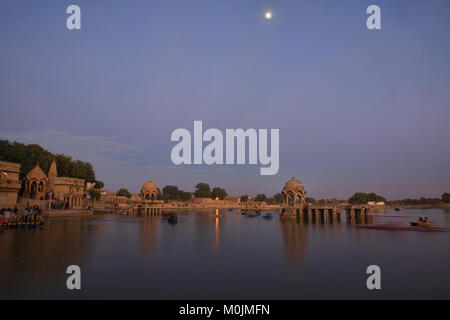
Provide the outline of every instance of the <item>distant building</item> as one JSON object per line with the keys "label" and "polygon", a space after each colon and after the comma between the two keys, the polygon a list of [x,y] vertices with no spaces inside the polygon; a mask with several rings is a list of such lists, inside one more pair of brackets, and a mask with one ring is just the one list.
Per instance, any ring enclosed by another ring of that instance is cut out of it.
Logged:
{"label": "distant building", "polygon": [[379,202],[369,201],[367,204],[370,206],[385,206],[385,202]]}
{"label": "distant building", "polygon": [[47,176],[40,167],[39,164],[26,175],[24,182],[24,196],[28,196],[32,199],[37,199],[42,200],[51,199],[56,200],[71,209],[74,208],[83,208],[84,188],[84,180],[75,178],[63,177],[57,177],[57,171],[56,162],[53,160]]}
{"label": "distant building", "polygon": [[217,200],[210,198],[195,198],[195,197],[192,199],[193,203],[198,204],[213,204],[217,202]]}
{"label": "distant building", "polygon": [[241,202],[241,197],[229,197],[225,198],[225,200],[230,202],[231,203],[240,204]]}
{"label": "distant building", "polygon": [[19,179],[20,167],[22,165],[14,163],[0,161],[0,207],[12,207],[16,205],[17,201],[18,191],[20,190],[21,186]]}
{"label": "distant building", "polygon": [[118,196],[114,194],[109,194],[104,197],[105,202],[105,205],[109,207],[117,207],[126,205],[128,202],[128,198],[125,196]]}

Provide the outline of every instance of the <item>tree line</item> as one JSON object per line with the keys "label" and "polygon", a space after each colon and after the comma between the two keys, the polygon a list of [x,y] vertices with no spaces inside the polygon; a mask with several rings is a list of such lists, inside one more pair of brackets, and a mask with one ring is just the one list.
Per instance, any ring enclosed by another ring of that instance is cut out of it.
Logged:
{"label": "tree line", "polygon": [[[188,201],[192,199],[192,197],[198,198],[225,199],[228,195],[225,189],[218,187],[211,188],[209,184],[202,182],[195,185],[195,192],[186,192],[180,189],[176,186],[170,185],[165,186],[162,191],[158,189],[158,200],[171,201]],[[401,200],[388,201],[383,197],[374,193],[369,193],[357,192],[346,201],[351,204],[366,204],[369,202],[384,202],[391,205],[398,204],[409,205],[436,204],[442,202],[450,203],[450,193],[444,193],[440,199],[434,198],[407,199]],[[247,194],[241,196],[240,201],[244,203],[252,200],[256,202],[265,202],[269,204],[279,204],[284,202],[284,196],[280,193],[278,193],[269,198],[264,194],[257,194],[253,199]],[[317,200],[308,196],[306,199],[306,203],[332,204],[345,203],[345,200],[329,199],[323,199]],[[115,194],[121,196],[131,197],[131,193],[126,188],[122,188]]]}
{"label": "tree line", "polygon": [[[228,197],[228,193],[224,188],[218,187],[211,188],[210,185],[204,182],[200,182],[195,186],[195,190],[193,193],[184,191],[177,187],[178,186],[170,185],[165,186],[162,190],[158,189],[158,195],[156,199],[166,201],[190,201],[193,197],[198,198],[207,198],[224,200]],[[270,204],[283,203],[283,197],[281,193],[277,193],[272,197],[268,197],[264,194],[258,194],[253,200],[258,202],[262,202],[264,201]],[[131,195],[128,189],[122,188],[115,194],[118,196],[125,196],[130,199]],[[241,198],[241,202],[246,202],[250,200],[250,196],[244,194]]]}
{"label": "tree line", "polygon": [[438,204],[442,202],[446,203],[450,203],[450,193],[446,193],[442,194],[441,198],[427,198],[423,197],[414,199],[415,198],[410,198],[399,200],[394,200],[388,201],[383,197],[373,193],[365,194],[367,193],[357,192],[353,196],[347,200],[351,204],[367,204],[367,202],[384,202],[389,205],[431,205]]}
{"label": "tree line", "polygon": [[90,163],[72,159],[70,155],[52,153],[37,144],[27,144],[16,142],[10,142],[7,140],[0,140],[0,161],[12,162],[21,164],[21,180],[38,164],[44,172],[48,173],[52,161],[55,160],[59,177],[66,177],[84,179],[85,182],[96,183],[96,188],[103,188],[103,182],[96,180],[95,172],[92,165]]}
{"label": "tree line", "polygon": [[348,199],[348,203],[353,204],[366,204],[369,202],[386,202],[386,200],[384,197],[380,196],[373,192],[368,194],[362,192],[358,192]]}

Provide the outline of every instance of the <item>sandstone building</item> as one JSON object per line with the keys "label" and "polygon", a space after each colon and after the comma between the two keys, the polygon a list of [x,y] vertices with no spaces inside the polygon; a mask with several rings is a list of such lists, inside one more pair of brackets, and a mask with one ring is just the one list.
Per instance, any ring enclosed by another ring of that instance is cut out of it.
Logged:
{"label": "sandstone building", "polygon": [[17,203],[17,199],[19,189],[20,191],[21,185],[19,179],[20,168],[20,164],[13,163],[0,161],[0,208],[9,207],[14,207]]}
{"label": "sandstone building", "polygon": [[306,190],[300,181],[292,177],[285,185],[282,191],[283,198],[286,205],[299,206],[304,206],[306,202]]}
{"label": "sandstone building", "polygon": [[63,204],[64,208],[67,205],[70,209],[74,208],[76,209],[83,208],[84,190],[84,180],[82,179],[63,177],[58,177],[57,172],[56,162],[53,160],[47,176],[38,165],[27,174],[24,180],[24,196],[28,196],[33,199],[46,200],[55,200],[59,203]]}

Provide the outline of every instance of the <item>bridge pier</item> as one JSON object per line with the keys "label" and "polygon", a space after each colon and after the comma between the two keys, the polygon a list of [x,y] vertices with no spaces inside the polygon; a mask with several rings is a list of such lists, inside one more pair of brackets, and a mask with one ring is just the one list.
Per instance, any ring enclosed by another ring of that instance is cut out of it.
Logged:
{"label": "bridge pier", "polygon": [[343,208],[345,209],[347,222],[359,224],[364,223],[368,223],[370,217],[368,215],[369,210],[366,206],[360,205],[353,205],[355,206],[350,206]]}
{"label": "bridge pier", "polygon": [[[335,220],[340,221],[340,217],[341,207],[337,206],[323,206],[305,205],[307,206],[289,207],[285,207],[281,209],[281,218],[284,219],[296,218],[306,222],[315,223],[333,223]],[[353,219],[357,216],[361,215],[361,210],[357,212],[349,207],[350,208],[345,208],[347,215],[349,219]]]}

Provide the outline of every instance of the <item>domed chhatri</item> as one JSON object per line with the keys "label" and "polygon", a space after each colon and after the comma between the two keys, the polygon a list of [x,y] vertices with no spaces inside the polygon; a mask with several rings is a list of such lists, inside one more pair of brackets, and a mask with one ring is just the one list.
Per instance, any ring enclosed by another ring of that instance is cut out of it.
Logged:
{"label": "domed chhatri", "polygon": [[157,185],[150,180],[143,184],[143,185],[141,189],[141,195],[144,199],[145,200],[155,200],[157,199],[158,191]]}
{"label": "domed chhatri", "polygon": [[306,190],[301,182],[293,177],[285,184],[285,185],[282,191],[285,203],[288,205],[304,205],[306,202]]}

